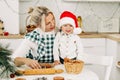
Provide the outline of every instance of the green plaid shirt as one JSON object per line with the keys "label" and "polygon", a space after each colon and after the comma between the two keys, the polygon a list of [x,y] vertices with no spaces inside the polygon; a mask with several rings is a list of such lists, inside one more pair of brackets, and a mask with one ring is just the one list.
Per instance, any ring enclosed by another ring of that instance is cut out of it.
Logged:
{"label": "green plaid shirt", "polygon": [[30,40],[38,44],[37,54],[38,52],[39,56],[34,56],[34,54],[32,50],[33,49],[30,49],[28,54],[25,56],[28,58],[35,59],[33,60],[38,60],[38,62],[42,62],[51,63],[54,61],[53,52],[53,46],[55,35],[56,34],[51,33],[53,34],[39,34],[41,33],[36,31],[38,30],[35,30],[25,35],[25,38]]}

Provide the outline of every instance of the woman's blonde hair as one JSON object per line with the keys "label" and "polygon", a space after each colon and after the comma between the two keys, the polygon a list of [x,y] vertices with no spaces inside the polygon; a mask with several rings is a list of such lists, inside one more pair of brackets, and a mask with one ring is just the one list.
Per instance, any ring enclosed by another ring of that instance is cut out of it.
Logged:
{"label": "woman's blonde hair", "polygon": [[29,12],[28,10],[29,15],[27,21],[29,24],[30,25],[38,26],[39,25],[42,30],[45,31],[45,17],[49,15],[47,14],[52,14],[54,16],[52,12],[47,8],[43,6],[38,6],[34,8],[29,8]]}

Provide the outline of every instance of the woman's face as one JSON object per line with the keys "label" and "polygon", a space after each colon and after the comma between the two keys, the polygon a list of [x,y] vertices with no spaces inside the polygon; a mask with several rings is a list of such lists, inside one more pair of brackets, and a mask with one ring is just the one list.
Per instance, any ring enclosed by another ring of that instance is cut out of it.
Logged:
{"label": "woman's face", "polygon": [[47,14],[49,15],[45,18],[46,27],[45,28],[45,32],[49,32],[54,30],[55,28],[55,20],[54,15],[50,13],[51,14]]}
{"label": "woman's face", "polygon": [[73,31],[74,27],[70,24],[66,24],[61,27],[61,28],[64,33],[69,34],[73,33]]}

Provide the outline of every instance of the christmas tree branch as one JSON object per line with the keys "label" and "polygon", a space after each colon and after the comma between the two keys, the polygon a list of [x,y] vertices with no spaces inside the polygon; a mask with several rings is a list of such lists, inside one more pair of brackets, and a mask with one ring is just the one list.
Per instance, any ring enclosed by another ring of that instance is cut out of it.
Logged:
{"label": "christmas tree branch", "polygon": [[4,47],[0,44],[0,67],[2,72],[0,72],[0,77],[3,78],[4,77],[8,78],[10,76],[11,72],[12,74],[15,73],[15,66],[11,63],[13,63],[11,57],[10,56],[12,53],[12,51],[8,49],[8,46]]}

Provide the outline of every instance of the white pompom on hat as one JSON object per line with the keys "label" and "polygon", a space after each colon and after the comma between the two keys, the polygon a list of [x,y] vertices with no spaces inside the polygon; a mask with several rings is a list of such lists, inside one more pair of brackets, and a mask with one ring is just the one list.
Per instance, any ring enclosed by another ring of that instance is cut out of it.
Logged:
{"label": "white pompom on hat", "polygon": [[71,24],[74,28],[73,33],[76,34],[80,34],[82,31],[80,27],[78,25],[77,19],[75,15],[72,13],[68,11],[64,11],[61,15],[60,17],[59,28],[63,25],[66,24]]}

